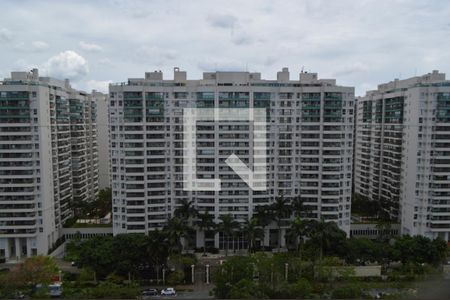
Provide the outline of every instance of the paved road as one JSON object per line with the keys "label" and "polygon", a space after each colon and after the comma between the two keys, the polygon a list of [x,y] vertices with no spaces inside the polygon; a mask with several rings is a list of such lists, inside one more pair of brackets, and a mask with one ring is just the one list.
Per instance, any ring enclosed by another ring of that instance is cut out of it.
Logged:
{"label": "paved road", "polygon": [[209,295],[209,291],[194,291],[192,292],[179,292],[178,291],[177,296],[146,296],[142,297],[143,300],[164,299],[168,300],[171,299],[214,299],[214,297]]}

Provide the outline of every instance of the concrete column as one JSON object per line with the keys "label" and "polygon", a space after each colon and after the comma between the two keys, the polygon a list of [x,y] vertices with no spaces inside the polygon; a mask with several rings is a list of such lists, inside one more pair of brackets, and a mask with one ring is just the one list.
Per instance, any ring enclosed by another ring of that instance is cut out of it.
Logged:
{"label": "concrete column", "polygon": [[10,243],[8,238],[6,238],[5,241],[5,258],[8,260],[10,257]]}
{"label": "concrete column", "polygon": [[29,238],[26,239],[27,252],[27,256],[30,257],[32,255],[31,250],[31,242]]}
{"label": "concrete column", "polygon": [[203,247],[204,245],[205,232],[203,231],[197,231],[196,234],[196,247],[199,248]]}
{"label": "concrete column", "polygon": [[215,248],[219,248],[219,233],[216,233],[214,237],[214,246]]}
{"label": "concrete column", "polygon": [[269,228],[265,228],[264,231],[264,235],[263,246],[264,246],[268,247],[270,243],[270,230]]}
{"label": "concrete column", "polygon": [[15,238],[15,242],[16,256],[19,259],[21,259],[21,251],[20,242],[20,238]]}
{"label": "concrete column", "polygon": [[282,248],[286,247],[286,238],[285,240],[286,229],[283,229],[282,227],[281,232],[281,239],[280,237],[281,242],[281,246]]}
{"label": "concrete column", "polygon": [[285,279],[287,282],[288,278],[288,268],[289,264],[287,263],[285,263]]}
{"label": "concrete column", "polygon": [[206,266],[206,284],[207,284],[211,283],[209,281],[209,269],[210,267],[208,263]]}
{"label": "concrete column", "polygon": [[196,283],[195,282],[195,265],[191,265],[191,276],[192,284]]}

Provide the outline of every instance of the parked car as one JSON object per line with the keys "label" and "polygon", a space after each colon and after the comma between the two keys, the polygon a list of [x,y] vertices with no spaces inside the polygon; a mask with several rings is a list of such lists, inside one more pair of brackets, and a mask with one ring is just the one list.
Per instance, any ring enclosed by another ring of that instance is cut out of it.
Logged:
{"label": "parked car", "polygon": [[176,292],[174,288],[169,287],[167,288],[166,288],[161,291],[161,295],[164,296],[176,296]]}
{"label": "parked car", "polygon": [[149,288],[142,291],[142,296],[157,296],[158,294],[158,290],[154,288]]}

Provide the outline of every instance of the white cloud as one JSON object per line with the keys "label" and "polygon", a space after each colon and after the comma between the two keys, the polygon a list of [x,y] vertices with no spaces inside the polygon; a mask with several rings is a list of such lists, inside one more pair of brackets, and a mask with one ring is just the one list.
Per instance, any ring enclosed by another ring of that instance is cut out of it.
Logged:
{"label": "white cloud", "polygon": [[91,92],[89,91],[95,90],[100,92],[107,93],[109,84],[113,82],[110,80],[103,81],[95,80],[90,80],[85,83],[86,88],[86,91]]}
{"label": "white cloud", "polygon": [[43,66],[48,75],[54,77],[61,79],[65,79],[67,78],[75,81],[85,76],[89,73],[89,68],[87,60],[75,52],[70,50],[67,50],[56,55],[50,58]]}
{"label": "white cloud", "polygon": [[32,46],[34,50],[39,51],[43,51],[48,49],[49,47],[49,46],[46,42],[42,41],[34,41],[31,43],[31,47]]}
{"label": "white cloud", "polygon": [[8,42],[12,41],[13,38],[12,33],[11,31],[5,28],[0,28],[0,41],[4,42]]}
{"label": "white cloud", "polygon": [[82,41],[80,41],[79,44],[80,48],[86,51],[93,52],[99,52],[103,51],[103,49],[102,47],[98,45],[93,43],[89,43]]}
{"label": "white cloud", "polygon": [[24,52],[42,52],[48,49],[50,47],[49,46],[46,42],[42,41],[34,41],[30,43],[22,42],[20,42],[14,45],[14,49]]}

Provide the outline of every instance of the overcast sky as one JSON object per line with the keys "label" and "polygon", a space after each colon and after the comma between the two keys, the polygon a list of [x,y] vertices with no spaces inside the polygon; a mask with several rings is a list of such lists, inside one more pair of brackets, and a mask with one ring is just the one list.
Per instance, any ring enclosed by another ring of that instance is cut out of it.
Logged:
{"label": "overcast sky", "polygon": [[70,79],[75,87],[87,90],[94,89],[106,91],[108,82],[126,81],[127,77],[143,77],[145,71],[163,70],[166,78],[173,78],[173,67],[177,66],[188,72],[188,79],[198,79],[203,71],[230,70],[261,72],[264,79],[275,79],[277,71],[289,66],[292,79],[297,79],[301,69],[319,73],[319,78],[337,78],[337,84],[355,86],[357,95],[395,78],[405,78],[429,72],[434,69],[450,74],[450,1],[354,1],[278,1],[274,0],[264,1],[129,1],[14,1],[0,1],[0,78],[8,76],[11,70],[27,70],[38,66],[41,74]]}

